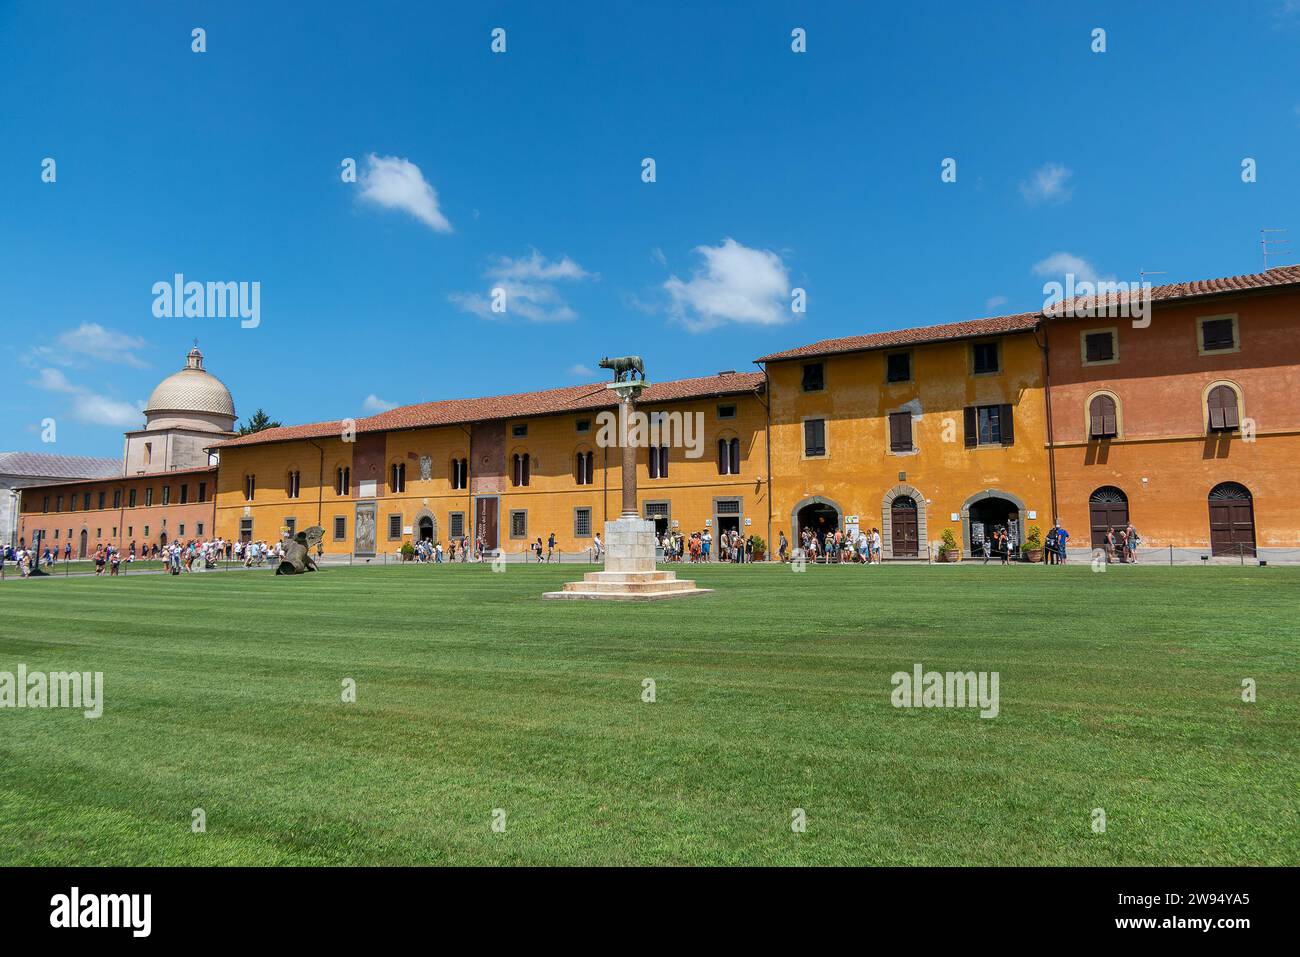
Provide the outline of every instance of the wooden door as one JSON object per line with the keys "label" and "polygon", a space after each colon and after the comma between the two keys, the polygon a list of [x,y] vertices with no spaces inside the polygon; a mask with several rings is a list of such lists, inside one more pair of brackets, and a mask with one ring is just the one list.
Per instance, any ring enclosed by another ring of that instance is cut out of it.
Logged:
{"label": "wooden door", "polygon": [[1091,545],[1095,548],[1104,548],[1106,544],[1106,534],[1109,527],[1114,529],[1116,542],[1118,542],[1119,533],[1125,529],[1129,521],[1127,503],[1115,503],[1096,503],[1090,504]]}
{"label": "wooden door", "polygon": [[918,516],[916,501],[909,497],[901,497],[894,500],[891,507],[891,529],[892,555],[896,558],[917,558],[919,549]]}
{"label": "wooden door", "polygon": [[1241,555],[1252,556],[1256,555],[1252,500],[1246,498],[1210,499],[1209,510],[1212,555],[1236,556]]}

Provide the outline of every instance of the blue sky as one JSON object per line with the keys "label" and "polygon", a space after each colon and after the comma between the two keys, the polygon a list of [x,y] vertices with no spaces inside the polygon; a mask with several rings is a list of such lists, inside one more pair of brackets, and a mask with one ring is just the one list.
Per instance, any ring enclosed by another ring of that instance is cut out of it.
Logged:
{"label": "blue sky", "polygon": [[[1138,270],[1164,270],[1163,282],[1258,271],[1260,226],[1291,227],[1300,249],[1296,175],[1300,146],[1300,2],[879,5],[813,2],[362,4],[4,2],[0,4],[0,269],[5,332],[0,359],[6,394],[0,448],[112,455],[156,381],[180,366],[193,338],[234,394],[241,417],[259,405],[286,424],[364,414],[382,405],[540,388],[590,380],[600,355],[641,353],[654,380],[750,368],[753,357],[816,339],[1037,309],[1045,279],[1066,270],[1136,281]],[[248,329],[232,318],[155,317],[152,287],[179,272],[191,280],[260,282],[260,325]],[[507,290],[505,315],[487,309],[491,288]],[[57,420],[57,444],[41,444],[40,421]],[[957,182],[940,182],[942,159],[957,160]],[[806,289],[806,313],[789,310],[794,287]],[[357,161],[358,183],[341,181],[343,159]],[[793,28],[806,29],[807,53],[791,51]],[[1257,161],[1257,182],[1242,183],[1243,158]],[[191,51],[193,28],[206,30],[206,53]],[[490,51],[495,27],[506,29],[506,52]],[[56,182],[41,182],[44,158],[56,160]],[[643,158],[655,159],[656,182],[642,182]],[[1106,29],[1106,52],[1091,52],[1096,27]]]}

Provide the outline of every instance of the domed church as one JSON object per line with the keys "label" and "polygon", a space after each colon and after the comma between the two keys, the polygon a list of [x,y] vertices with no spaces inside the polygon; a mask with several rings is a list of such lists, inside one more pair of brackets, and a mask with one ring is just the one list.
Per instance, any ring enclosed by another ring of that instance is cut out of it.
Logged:
{"label": "domed church", "polygon": [[124,474],[128,476],[208,466],[209,458],[205,449],[220,437],[232,436],[237,417],[231,392],[220,380],[203,368],[203,355],[196,346],[188,353],[184,367],[161,381],[153,391],[145,410],[145,428],[125,433]]}

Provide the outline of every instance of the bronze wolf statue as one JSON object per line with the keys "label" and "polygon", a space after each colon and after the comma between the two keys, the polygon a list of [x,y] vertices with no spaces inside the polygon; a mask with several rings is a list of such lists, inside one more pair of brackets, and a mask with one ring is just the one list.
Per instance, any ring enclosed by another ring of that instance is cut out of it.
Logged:
{"label": "bronze wolf statue", "polygon": [[615,358],[605,357],[598,363],[599,367],[613,370],[615,374],[614,382],[629,381],[639,377],[643,382],[645,378],[644,367],[641,356],[625,356]]}

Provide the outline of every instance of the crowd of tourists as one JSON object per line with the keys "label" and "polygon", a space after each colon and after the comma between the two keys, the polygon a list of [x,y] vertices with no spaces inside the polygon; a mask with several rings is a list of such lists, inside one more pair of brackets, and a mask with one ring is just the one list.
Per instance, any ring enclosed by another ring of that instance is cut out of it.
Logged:
{"label": "crowd of tourists", "polygon": [[719,532],[715,541],[712,531],[707,528],[687,535],[669,530],[663,534],[659,541],[666,563],[706,563],[715,561],[740,564],[752,562],[763,553],[756,548],[756,536],[745,535],[736,529],[724,529]]}
{"label": "crowd of tourists", "polygon": [[[161,562],[164,570],[177,575],[201,569],[215,569],[220,562],[237,563],[250,567],[278,564],[284,553],[283,542],[269,544],[263,541],[235,542],[218,537],[210,540],[196,539],[139,545],[134,540],[124,549],[111,543],[98,543],[87,559],[93,565],[95,576],[116,576],[127,566],[140,562]],[[26,578],[39,569],[53,570],[59,561],[73,562],[72,543],[65,544],[61,553],[59,547],[46,545],[39,552],[20,541],[18,546],[0,547],[0,570],[10,563]]]}

